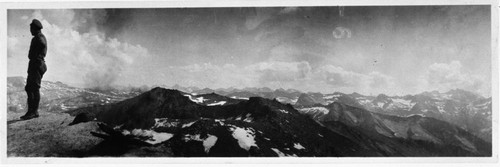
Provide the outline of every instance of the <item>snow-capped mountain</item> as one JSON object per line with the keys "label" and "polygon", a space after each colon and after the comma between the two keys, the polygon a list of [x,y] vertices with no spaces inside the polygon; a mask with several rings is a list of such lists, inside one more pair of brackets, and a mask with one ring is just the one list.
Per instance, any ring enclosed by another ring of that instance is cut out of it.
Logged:
{"label": "snow-capped mountain", "polygon": [[[358,93],[346,94],[338,92],[326,94],[279,89],[273,90],[268,88],[222,89],[201,89],[194,87],[185,88],[177,85],[182,91],[160,88],[144,91],[145,88],[125,88],[104,90],[76,88],[58,82],[42,81],[42,99],[40,107],[41,112],[55,115],[65,112],[72,116],[60,116],[63,123],[67,117],[75,117],[69,125],[85,127],[90,125],[82,122],[99,122],[100,131],[95,131],[88,138],[100,137],[105,141],[79,156],[91,156],[95,155],[112,156],[130,155],[131,148],[147,156],[329,156],[491,156],[492,106],[492,98],[487,98],[462,90],[453,90],[445,93],[433,92],[425,92],[417,95],[395,96],[380,95],[376,96],[366,96]],[[10,115],[24,113],[26,104],[25,77],[9,77],[7,85],[7,106]],[[155,154],[149,154],[151,148]]]}
{"label": "snow-capped mountain", "polygon": [[396,96],[390,96],[383,94],[375,96],[368,96],[357,93],[347,94],[339,92],[328,94],[314,93],[310,92],[306,93],[291,89],[288,90],[280,89],[273,90],[269,88],[219,89],[214,90],[206,88],[202,89],[194,87],[184,88],[178,85],[175,87],[181,90],[186,90],[198,95],[197,91],[203,93],[210,93],[214,92],[218,94],[232,98],[245,100],[251,97],[261,97],[271,99],[275,99],[283,103],[291,104],[297,107],[310,106],[317,104],[321,104],[325,105],[337,102],[351,106],[365,109],[372,112],[381,113],[389,115],[404,116],[408,116],[414,114],[419,114],[448,122],[457,125],[483,139],[491,142],[491,123],[492,119],[491,98],[485,98],[479,95],[464,90],[456,89],[443,93],[437,91],[425,92],[416,95]]}
{"label": "snow-capped mountain", "polygon": [[[416,95],[396,96],[390,96],[383,94],[376,96],[367,96],[356,93],[348,94],[337,92],[330,94],[324,94],[323,98],[327,105],[336,102],[348,105],[353,107],[362,108],[372,112],[405,117],[412,115],[421,115],[434,118],[451,123],[460,127],[491,143],[492,117],[491,98],[485,98],[479,95],[458,89],[442,93],[436,91],[430,92],[425,92]],[[308,96],[304,96],[298,101],[307,101],[307,103],[295,103],[296,108],[310,107],[314,107],[314,104],[322,104],[317,100],[313,100]]]}
{"label": "snow-capped mountain", "polygon": [[214,93],[235,99],[240,99],[247,100],[251,97],[261,97],[269,99],[275,99],[281,102],[289,104],[295,104],[299,97],[302,92],[294,89],[277,89],[273,90],[270,88],[265,87],[261,88],[249,87],[241,89],[233,88],[228,88],[226,89],[222,88],[216,89],[205,88],[201,89],[196,87],[184,87],[177,85],[170,87],[166,86],[162,86],[162,87],[174,89],[184,92],[192,94],[207,94]]}
{"label": "snow-capped mountain", "polygon": [[421,115],[434,118],[448,122],[458,126],[482,138],[487,141],[491,141],[491,116],[492,112],[491,103],[491,98],[485,98],[466,91],[457,89],[444,93],[440,93],[436,91],[430,92],[426,92],[412,96],[408,95],[403,97],[395,96],[391,97],[384,95],[380,95],[374,98],[368,96],[356,98],[362,106],[364,108],[370,111],[392,115],[402,116],[417,115]]}
{"label": "snow-capped mountain", "polygon": [[104,123],[109,127],[114,127],[114,131],[121,133],[110,132],[109,135],[127,136],[135,138],[151,145],[168,146],[176,156],[190,157],[195,156],[290,156],[383,156],[376,149],[365,146],[361,143],[355,142],[318,124],[306,116],[301,114],[290,105],[283,104],[275,100],[271,100],[259,97],[253,97],[235,104],[210,106],[199,103],[182,92],[161,88],[155,88],[136,97],[112,104],[90,107],[69,111],[73,115],[79,115],[84,114],[94,116],[96,120]]}
{"label": "snow-capped mountain", "polygon": [[187,157],[198,156],[329,156],[491,156],[491,143],[486,142],[462,129],[449,123],[432,118],[415,115],[407,117],[393,116],[375,113],[338,102],[327,105],[318,104],[314,107],[303,107],[298,111],[291,105],[260,97],[254,97],[229,104],[215,105],[209,105],[218,102],[214,100],[207,103],[207,99],[228,100],[222,96],[214,93],[200,96],[162,88],[155,88],[150,91],[133,98],[116,103],[77,109],[67,112],[73,115],[87,115],[91,117],[87,121],[94,120],[105,123],[109,127],[115,127],[109,135],[119,135],[120,137],[107,137],[106,140],[113,140],[125,138],[132,138],[153,147],[159,146],[171,148],[173,155]]}
{"label": "snow-capped mountain", "polygon": [[[42,81],[40,92],[41,98],[39,109],[40,111],[61,112],[81,107],[95,105],[99,105],[117,102],[137,95],[143,91],[136,89],[127,89],[123,90],[115,89],[100,90],[79,88],[69,86],[60,82]],[[7,104],[8,110],[16,112],[26,112],[26,102],[27,96],[24,87],[26,83],[26,78],[20,77],[7,77]]]}
{"label": "snow-capped mountain", "polygon": [[353,140],[366,143],[380,149],[382,153],[394,156],[424,156],[428,155],[441,156],[491,156],[491,144],[471,134],[457,126],[451,124],[437,119],[420,115],[411,115],[406,117],[386,115],[377,113],[370,112],[364,109],[354,107],[340,103],[335,102],[327,106],[306,107],[299,109],[300,112],[308,115],[322,125]]}
{"label": "snow-capped mountain", "polygon": [[214,93],[204,94],[199,94],[201,95],[195,94],[191,94],[182,92],[184,96],[188,97],[190,100],[198,104],[206,105],[207,106],[226,105],[235,104],[240,102],[244,99],[232,98],[231,98]]}
{"label": "snow-capped mountain", "polygon": [[325,100],[323,99],[323,95],[321,94],[308,94],[304,93],[300,95],[295,105],[304,106],[309,106],[317,104],[326,104]]}

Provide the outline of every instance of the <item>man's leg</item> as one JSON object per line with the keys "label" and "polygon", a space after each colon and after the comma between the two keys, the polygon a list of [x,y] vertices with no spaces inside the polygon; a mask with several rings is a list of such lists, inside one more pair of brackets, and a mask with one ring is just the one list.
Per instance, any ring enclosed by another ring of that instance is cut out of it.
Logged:
{"label": "man's leg", "polygon": [[40,94],[39,89],[34,89],[32,93],[33,95],[32,104],[33,102],[32,107],[33,109],[32,110],[33,114],[38,116],[38,110],[40,99]]}
{"label": "man's leg", "polygon": [[[37,96],[37,93],[38,91],[28,90],[30,89],[26,90],[28,97],[28,109],[27,113],[23,116],[20,118],[25,120],[39,117],[37,109],[38,109],[39,94],[39,92]],[[38,95],[38,99],[37,101],[37,97]]]}
{"label": "man's leg", "polygon": [[31,113],[32,109],[32,105],[30,105],[34,102],[32,102],[33,100],[33,94],[30,92],[32,91],[26,90],[27,96],[27,113],[25,114]]}
{"label": "man's leg", "polygon": [[41,77],[38,71],[33,71],[28,74],[27,82],[25,88],[28,98],[27,103],[28,101],[28,109],[27,113],[23,116],[22,115],[21,119],[30,119],[38,117],[38,107],[40,99],[40,95],[39,91],[41,79]]}

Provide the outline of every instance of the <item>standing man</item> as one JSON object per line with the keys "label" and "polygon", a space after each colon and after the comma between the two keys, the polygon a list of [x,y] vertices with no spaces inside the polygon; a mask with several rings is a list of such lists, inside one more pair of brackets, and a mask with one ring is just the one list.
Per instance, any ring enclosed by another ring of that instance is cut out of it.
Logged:
{"label": "standing man", "polygon": [[41,82],[43,75],[47,69],[44,59],[46,55],[47,49],[47,42],[45,36],[40,32],[43,27],[40,21],[34,18],[30,26],[30,31],[33,36],[30,46],[28,58],[29,58],[28,74],[27,81],[25,88],[28,97],[27,101],[28,105],[28,112],[20,119],[26,120],[39,117],[38,110],[40,99],[40,94],[39,90],[41,86]]}

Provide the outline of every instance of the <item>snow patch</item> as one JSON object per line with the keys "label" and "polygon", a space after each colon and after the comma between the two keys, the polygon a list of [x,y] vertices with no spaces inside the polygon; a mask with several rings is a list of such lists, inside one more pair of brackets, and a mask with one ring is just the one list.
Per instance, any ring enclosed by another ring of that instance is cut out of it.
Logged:
{"label": "snow patch", "polygon": [[297,157],[297,155],[295,154],[289,155],[282,152],[276,148],[271,148],[271,150],[272,150],[276,153],[277,153],[279,157]]}
{"label": "snow patch", "polygon": [[416,116],[425,117],[425,115],[421,114],[411,114],[405,117],[409,117]]}
{"label": "snow patch", "polygon": [[154,128],[165,127],[177,127],[179,123],[179,122],[168,121],[170,120],[167,118],[155,118],[155,125],[153,126]]}
{"label": "snow patch", "polygon": [[61,104],[60,108],[63,110],[67,110],[69,108],[63,104]]}
{"label": "snow patch", "polygon": [[192,140],[199,141],[204,141],[200,138],[200,134],[193,135],[191,134],[185,134],[183,138],[181,139],[185,142],[187,142]]}
{"label": "snow patch", "polygon": [[173,134],[169,133],[158,133],[154,131],[153,131],[153,137],[152,135],[153,139],[154,140],[150,141],[151,140],[145,141],[151,144],[157,144],[162,142],[168,140],[174,136]]}
{"label": "snow patch", "polygon": [[232,96],[231,98],[236,99],[245,100],[249,100],[249,98],[243,97]]}
{"label": "snow patch", "polygon": [[225,101],[219,101],[219,102],[208,104],[206,105],[208,106],[212,106],[223,105],[227,102]]}
{"label": "snow patch", "polygon": [[445,113],[444,107],[439,105],[437,107],[439,112],[441,113]]}
{"label": "snow patch", "polygon": [[218,138],[215,136],[209,134],[207,138],[203,141],[203,145],[205,148],[205,152],[208,153],[211,147],[214,146]]}
{"label": "snow patch", "polygon": [[363,105],[370,105],[370,103],[372,103],[370,100],[366,99],[362,98],[364,99],[358,99],[358,102]]}
{"label": "snow patch", "polygon": [[[193,98],[193,96],[188,94],[186,94],[183,96],[189,97],[190,100],[194,102],[199,104],[203,103],[203,102],[205,99],[203,97]],[[208,100],[207,98],[206,100]]]}
{"label": "snow patch", "polygon": [[124,124],[120,124],[122,125],[117,125],[114,127],[113,128],[114,130],[118,130],[122,127],[123,127]]}
{"label": "snow patch", "polygon": [[299,143],[294,143],[294,148],[299,149],[297,150],[305,149],[305,147],[304,147]]}
{"label": "snow patch", "polygon": [[392,100],[393,102],[401,104],[407,107],[411,106],[411,100],[407,100],[399,98],[392,98]]}
{"label": "snow patch", "polygon": [[148,137],[148,139],[144,142],[147,142],[154,145],[165,141],[170,139],[174,135],[170,133],[160,133],[152,130],[134,129],[133,128],[132,132],[125,132],[126,130],[121,134],[130,134],[135,136]]}
{"label": "snow patch", "polygon": [[328,95],[324,96],[324,99],[328,99],[337,98],[341,96],[340,94],[335,94],[331,95]]}
{"label": "snow patch", "polygon": [[232,127],[230,127],[231,131],[233,131],[232,136],[239,141],[238,142],[238,143],[240,147],[248,151],[252,145],[253,146],[258,147],[254,139],[255,137],[255,131],[251,128],[243,128],[232,125]]}
{"label": "snow patch", "polygon": [[378,101],[377,105],[379,108],[383,108],[384,104],[385,103],[379,102]]}
{"label": "snow patch", "polygon": [[278,97],[275,99],[282,103],[287,103],[292,101],[288,98],[286,97],[285,97]]}
{"label": "snow patch", "polygon": [[242,121],[246,122],[250,122],[249,123],[253,121],[253,116],[252,118],[250,114],[247,114],[247,117]]}
{"label": "snow patch", "polygon": [[182,128],[190,127],[192,125],[196,122],[198,121],[195,121],[185,124],[182,125]]}
{"label": "snow patch", "polygon": [[286,114],[290,113],[288,111],[281,109],[278,110],[281,112]]}
{"label": "snow patch", "polygon": [[309,108],[305,108],[299,109],[300,112],[304,112],[307,113],[311,112],[315,113],[320,112],[324,114],[328,114],[329,112],[329,110],[327,108],[323,107],[311,107]]}
{"label": "snow patch", "polygon": [[130,135],[130,131],[127,130],[123,130],[122,133],[124,135]]}
{"label": "snow patch", "polygon": [[414,102],[410,103],[409,109],[410,107],[410,109],[414,107],[413,106],[417,105],[415,104],[417,103]]}
{"label": "snow patch", "polygon": [[222,125],[226,125],[225,124],[222,120],[218,119],[213,120],[218,123],[220,124],[218,125],[224,126]]}

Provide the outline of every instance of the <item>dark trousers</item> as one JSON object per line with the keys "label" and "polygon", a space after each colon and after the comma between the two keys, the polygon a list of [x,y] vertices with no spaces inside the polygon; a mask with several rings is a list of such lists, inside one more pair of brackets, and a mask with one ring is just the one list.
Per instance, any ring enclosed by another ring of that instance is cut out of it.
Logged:
{"label": "dark trousers", "polygon": [[27,82],[25,88],[28,97],[27,100],[28,106],[28,110],[26,114],[38,114],[38,110],[40,99],[40,92],[39,90],[41,86],[41,81],[43,76],[47,69],[47,68],[44,61],[34,60],[30,60],[28,70],[28,75]]}
{"label": "dark trousers", "polygon": [[38,114],[38,110],[40,99],[40,94],[39,89],[35,89],[37,90],[26,90],[28,98],[27,99],[28,106],[28,110],[27,114]]}

